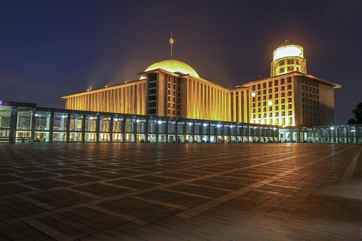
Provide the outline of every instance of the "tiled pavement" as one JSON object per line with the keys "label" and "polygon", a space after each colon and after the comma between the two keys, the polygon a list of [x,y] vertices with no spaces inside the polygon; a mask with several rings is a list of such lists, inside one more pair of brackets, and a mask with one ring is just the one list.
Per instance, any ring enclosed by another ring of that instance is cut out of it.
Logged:
{"label": "tiled pavement", "polygon": [[0,145],[0,240],[31,241],[54,240],[65,241],[122,240],[133,241],[251,240],[260,241],[299,240],[344,240],[349,241],[360,240],[362,229],[362,198],[344,198],[340,196],[327,195],[320,190],[341,184],[346,185],[350,182],[362,181],[362,163],[361,146],[352,145],[283,144],[201,145],[81,144],[57,144],[49,145],[36,144],[32,145]]}

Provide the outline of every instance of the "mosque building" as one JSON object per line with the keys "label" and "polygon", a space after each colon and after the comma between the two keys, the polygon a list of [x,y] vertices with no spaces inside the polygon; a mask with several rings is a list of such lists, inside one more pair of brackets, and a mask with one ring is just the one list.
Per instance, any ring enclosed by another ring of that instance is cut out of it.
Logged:
{"label": "mosque building", "polygon": [[[271,76],[268,78],[249,81],[230,88],[225,87],[203,77],[193,68],[188,64],[182,61],[174,59],[163,60],[152,64],[139,74],[136,80],[128,81],[98,89],[90,89],[86,91],[68,95],[63,97],[66,109],[73,110],[145,115],[156,115],[154,116],[224,121],[270,125],[274,125],[286,127],[293,126],[306,126],[329,125],[334,123],[335,95],[335,90],[342,86],[316,77],[307,73],[307,60],[304,55],[304,50],[302,46],[285,42],[274,50],[271,65]],[[171,51],[174,43],[170,38]]]}

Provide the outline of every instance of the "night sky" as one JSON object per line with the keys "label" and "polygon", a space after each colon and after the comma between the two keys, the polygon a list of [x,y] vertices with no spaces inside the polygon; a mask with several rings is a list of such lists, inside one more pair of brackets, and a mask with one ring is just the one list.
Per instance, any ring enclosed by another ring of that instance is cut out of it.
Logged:
{"label": "night sky", "polygon": [[336,119],[338,123],[345,123],[354,107],[362,98],[362,4],[360,0],[328,1],[190,1],[156,1],[127,0],[102,1],[84,0],[62,1],[15,1],[1,1],[0,16],[0,99],[36,103],[41,106],[54,107],[63,107],[60,96],[86,89],[89,85],[100,86],[113,82],[133,79],[150,64],[161,59],[169,58],[168,41],[169,33],[172,31],[176,40],[175,57],[188,63],[196,69],[202,77],[229,86],[260,78],[269,76],[272,50],[285,39],[303,45],[308,59],[309,73],[324,79],[340,83],[345,87],[337,93]]}

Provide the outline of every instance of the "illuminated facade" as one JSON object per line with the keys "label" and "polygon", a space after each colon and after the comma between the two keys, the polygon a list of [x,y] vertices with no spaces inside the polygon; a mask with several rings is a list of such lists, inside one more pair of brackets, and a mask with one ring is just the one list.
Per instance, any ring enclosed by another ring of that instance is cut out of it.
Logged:
{"label": "illuminated facade", "polygon": [[78,93],[64,97],[66,109],[86,111],[111,112],[129,114],[138,114],[165,117],[171,117],[223,121],[230,121],[240,123],[250,123],[266,125],[276,125],[285,127],[292,126],[303,126],[326,125],[334,123],[335,89],[342,86],[318,78],[307,73],[307,63],[304,53],[304,49],[300,45],[285,43],[274,50],[271,65],[271,78],[250,81],[230,89],[214,83],[201,77],[190,65],[174,59],[161,61],[153,64],[146,68],[144,72],[140,73],[138,80],[130,81],[105,88]]}
{"label": "illuminated facade", "polygon": [[271,75],[272,77],[293,72],[298,72],[302,73],[307,74],[307,68],[306,59],[304,56],[304,50],[302,46],[293,44],[288,44],[288,42],[284,42],[286,43],[280,46],[274,50],[273,55],[273,60],[271,64]]}
{"label": "illuminated facade", "polygon": [[274,50],[273,59],[271,66],[271,77],[264,79],[251,81],[236,88],[248,88],[250,92],[248,100],[250,124],[251,123],[285,126],[307,126],[328,125],[334,123],[335,95],[335,89],[342,87],[337,84],[318,78],[307,73],[307,64],[302,46],[286,43]]}
{"label": "illuminated facade", "polygon": [[[131,81],[116,85],[99,89],[78,93],[64,97],[66,109],[88,111],[113,112],[131,114],[143,114],[172,117],[179,117],[197,119],[217,120],[228,121],[232,121],[231,105],[231,98],[232,94],[229,89],[202,78],[199,75],[192,67],[185,63],[177,60],[166,60],[153,64],[140,74],[139,80]],[[241,122],[248,122],[243,118],[247,115],[240,115],[238,119]],[[238,110],[244,111],[244,105],[239,104]]]}

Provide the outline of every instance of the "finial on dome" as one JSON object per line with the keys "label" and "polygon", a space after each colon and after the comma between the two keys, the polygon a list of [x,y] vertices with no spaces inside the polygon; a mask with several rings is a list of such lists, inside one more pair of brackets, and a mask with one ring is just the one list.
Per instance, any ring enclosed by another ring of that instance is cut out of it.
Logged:
{"label": "finial on dome", "polygon": [[170,48],[170,54],[172,58],[173,56],[173,46],[175,42],[175,40],[172,35],[172,31],[170,34],[169,42]]}

